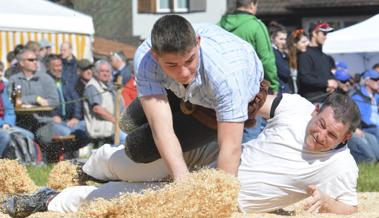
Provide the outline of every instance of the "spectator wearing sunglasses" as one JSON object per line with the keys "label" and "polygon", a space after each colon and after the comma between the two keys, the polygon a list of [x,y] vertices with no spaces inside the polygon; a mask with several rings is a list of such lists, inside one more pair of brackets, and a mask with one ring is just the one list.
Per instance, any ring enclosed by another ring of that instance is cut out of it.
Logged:
{"label": "spectator wearing sunglasses", "polygon": [[322,47],[326,39],[326,34],[334,30],[328,23],[321,22],[319,21],[312,25],[309,31],[310,40],[310,44],[306,51],[298,56],[298,74],[299,90],[299,94],[307,99],[313,103],[322,103],[326,98],[328,93],[332,93],[337,87],[337,82],[332,74],[332,64],[329,57],[324,53],[322,51]]}
{"label": "spectator wearing sunglasses", "polygon": [[[34,51],[26,49],[21,51],[17,56],[17,60],[20,66],[21,70],[20,72],[10,77],[8,89],[8,93],[12,93],[12,88],[19,86],[21,87],[22,95],[20,104],[24,106],[54,106],[58,105],[59,101],[58,93],[53,80],[48,74],[39,72],[37,74],[37,57]],[[28,115],[17,116],[18,123],[24,128],[35,131],[40,127],[52,121],[52,116],[44,112],[38,112]]]}
{"label": "spectator wearing sunglasses", "polygon": [[[357,128],[354,133],[352,137],[348,142],[348,146],[351,153],[357,163],[362,162],[369,162],[367,163],[375,162],[379,160],[379,143],[374,135],[364,131],[360,128]],[[342,62],[337,62],[336,65],[337,69],[335,73],[335,77],[338,82],[338,87],[336,92],[346,95],[352,95],[355,89],[351,85],[352,80],[352,76],[348,73],[347,69],[347,65]]]}
{"label": "spectator wearing sunglasses", "polygon": [[363,131],[374,135],[379,142],[379,115],[378,110],[379,96],[378,92],[379,84],[379,74],[373,70],[369,70],[362,74],[363,81],[363,85],[361,85],[359,89],[352,95],[352,99],[356,102],[360,110],[361,116],[361,124]]}

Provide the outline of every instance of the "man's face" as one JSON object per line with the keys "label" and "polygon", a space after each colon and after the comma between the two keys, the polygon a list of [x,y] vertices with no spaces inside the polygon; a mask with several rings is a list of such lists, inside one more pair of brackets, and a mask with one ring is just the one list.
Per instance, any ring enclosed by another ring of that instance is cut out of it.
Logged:
{"label": "man's face", "polygon": [[306,131],[305,146],[308,150],[316,152],[320,152],[327,151],[333,149],[343,142],[351,138],[351,133],[348,132],[349,126],[342,123],[334,118],[334,113],[331,107],[326,107],[321,113],[318,107],[312,114],[312,118],[307,127]]}
{"label": "man's face", "polygon": [[20,66],[22,67],[23,71],[30,72],[35,72],[37,69],[37,58],[34,52],[33,52],[28,51],[23,54],[22,59],[20,62]]}
{"label": "man's face", "polygon": [[62,65],[62,61],[59,59],[55,59],[57,60],[51,60],[50,63],[50,68],[49,70],[51,74],[57,78],[61,78],[62,74],[62,69],[63,69]]}
{"label": "man's face", "polygon": [[183,84],[187,84],[191,83],[194,79],[196,74],[199,62],[199,44],[187,52],[183,54],[177,53],[166,53],[159,55],[153,52],[153,56],[163,70],[165,74],[177,82]]}
{"label": "man's face", "polygon": [[113,68],[117,68],[117,58],[113,56],[111,56],[110,59],[110,64],[111,64]]}
{"label": "man's face", "polygon": [[111,71],[110,67],[106,64],[101,64],[99,67],[97,74],[97,79],[101,81],[102,82],[106,82],[110,81],[111,77]]}
{"label": "man's face", "polygon": [[83,81],[88,81],[92,78],[93,74],[92,70],[90,68],[82,71],[80,71],[80,75],[81,79],[85,80]]}
{"label": "man's face", "polygon": [[379,80],[372,79],[368,79],[366,82],[366,88],[370,90],[372,91],[370,92],[377,92],[379,89]]}
{"label": "man's face", "polygon": [[322,45],[324,44],[327,37],[327,33],[325,32],[320,31],[316,31],[315,34],[315,38],[316,42],[318,45]]}
{"label": "man's face", "polygon": [[60,50],[61,54],[61,57],[64,59],[68,59],[72,54],[71,48],[70,47],[67,43],[63,43],[61,46]]}
{"label": "man's face", "polygon": [[42,57],[42,58],[47,56],[47,48],[45,47],[41,47],[43,48],[40,48],[39,52],[39,56]]}
{"label": "man's face", "polygon": [[338,81],[338,87],[346,93],[348,92],[351,86],[349,81],[348,80],[346,81]]}

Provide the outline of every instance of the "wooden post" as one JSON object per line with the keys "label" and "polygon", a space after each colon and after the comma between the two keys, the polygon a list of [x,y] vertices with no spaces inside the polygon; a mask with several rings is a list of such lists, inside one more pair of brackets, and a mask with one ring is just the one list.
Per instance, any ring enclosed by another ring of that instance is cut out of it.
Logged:
{"label": "wooden post", "polygon": [[122,81],[122,77],[120,74],[117,78],[116,83],[117,88],[116,95],[116,100],[115,117],[116,122],[115,125],[114,143],[116,145],[118,145],[120,144],[120,129],[119,125],[120,113],[121,99]]}

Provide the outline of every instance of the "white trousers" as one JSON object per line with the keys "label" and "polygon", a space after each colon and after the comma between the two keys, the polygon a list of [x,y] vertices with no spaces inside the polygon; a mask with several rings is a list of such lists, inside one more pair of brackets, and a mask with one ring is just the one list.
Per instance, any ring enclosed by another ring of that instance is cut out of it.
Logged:
{"label": "white trousers", "polygon": [[[83,167],[84,172],[98,179],[106,181],[119,180],[123,182],[109,182],[99,187],[91,186],[82,186],[70,187],[65,189],[55,197],[51,201],[48,206],[48,211],[63,212],[76,212],[82,203],[98,198],[110,199],[118,196],[123,193],[130,192],[140,192],[147,188],[154,188],[159,187],[164,184],[163,180],[169,175],[169,171],[163,160],[159,159],[150,163],[136,163],[126,156],[123,144],[117,147],[113,147],[109,144],[105,144],[96,151],[89,159]],[[219,150],[216,141],[205,146],[184,153],[183,155],[188,167],[191,169],[206,166],[214,167]]]}

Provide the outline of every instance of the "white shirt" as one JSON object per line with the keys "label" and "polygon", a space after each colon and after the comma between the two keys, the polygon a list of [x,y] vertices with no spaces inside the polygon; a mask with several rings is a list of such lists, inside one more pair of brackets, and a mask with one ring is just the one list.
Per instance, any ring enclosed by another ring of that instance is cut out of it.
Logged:
{"label": "white shirt", "polygon": [[311,118],[311,114],[314,109],[314,105],[298,95],[293,95],[283,94],[283,98],[276,109],[274,117],[269,119],[266,127],[257,139],[250,141],[243,145],[243,152],[241,158],[241,164],[239,168],[238,174],[241,184],[241,189],[239,197],[239,203],[242,210],[246,212],[267,212],[286,207],[303,199],[309,196],[306,192],[308,185],[316,185],[323,192],[335,199],[346,204],[353,205],[357,205],[357,198],[356,189],[358,173],[358,169],[355,162],[346,146],[342,148],[324,152],[313,152],[303,149],[307,125]]}

